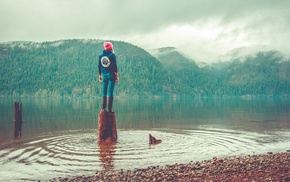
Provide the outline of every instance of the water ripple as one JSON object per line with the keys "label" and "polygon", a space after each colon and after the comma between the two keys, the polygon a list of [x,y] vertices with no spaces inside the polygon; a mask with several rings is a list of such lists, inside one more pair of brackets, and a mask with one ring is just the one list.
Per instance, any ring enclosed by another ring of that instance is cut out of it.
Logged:
{"label": "water ripple", "polygon": [[[289,132],[272,133],[264,134],[226,130],[205,129],[187,130],[165,130],[155,130],[151,131],[141,130],[124,130],[118,131],[118,141],[116,144],[104,145],[98,145],[95,130],[79,131],[72,131],[52,136],[44,136],[31,139],[22,143],[8,146],[0,151],[0,166],[1,164],[0,176],[5,180],[18,180],[23,179],[27,180],[46,179],[50,179],[54,177],[72,175],[91,175],[97,170],[130,169],[150,166],[153,165],[163,165],[175,163],[184,163],[209,159],[213,157],[222,157],[234,155],[260,153],[264,153],[268,151],[276,152],[285,151],[287,146],[289,146],[290,136]],[[162,139],[163,143],[156,145],[149,145],[149,141],[148,137],[149,133],[159,139]],[[17,169],[17,174],[12,171]]]}

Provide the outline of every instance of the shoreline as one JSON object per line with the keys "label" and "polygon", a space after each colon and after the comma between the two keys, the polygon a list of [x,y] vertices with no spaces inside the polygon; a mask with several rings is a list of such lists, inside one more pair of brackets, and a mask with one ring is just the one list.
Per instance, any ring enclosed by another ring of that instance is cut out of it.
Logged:
{"label": "shoreline", "polygon": [[234,156],[223,158],[214,158],[210,160],[206,160],[199,162],[193,162],[185,164],[176,164],[161,166],[151,166],[143,169],[125,170],[101,171],[97,171],[93,176],[82,176],[70,177],[54,178],[50,181],[54,182],[58,181],[62,182],[73,181],[209,181],[257,181],[290,181],[290,152],[288,149],[287,152],[273,154],[271,151],[266,154],[258,155]]}

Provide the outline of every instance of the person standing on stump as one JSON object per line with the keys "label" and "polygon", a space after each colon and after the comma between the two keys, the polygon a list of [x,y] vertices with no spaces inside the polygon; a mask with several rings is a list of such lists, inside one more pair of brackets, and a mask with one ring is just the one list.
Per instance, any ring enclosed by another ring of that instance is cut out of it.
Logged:
{"label": "person standing on stump", "polygon": [[102,110],[105,110],[107,106],[107,95],[108,97],[108,111],[110,112],[114,112],[112,111],[113,99],[114,95],[113,94],[115,85],[116,84],[114,83],[119,81],[118,73],[116,61],[116,56],[113,50],[113,44],[110,42],[104,42],[103,44],[104,48],[103,52],[100,54],[98,63],[99,77],[99,81],[102,82]]}

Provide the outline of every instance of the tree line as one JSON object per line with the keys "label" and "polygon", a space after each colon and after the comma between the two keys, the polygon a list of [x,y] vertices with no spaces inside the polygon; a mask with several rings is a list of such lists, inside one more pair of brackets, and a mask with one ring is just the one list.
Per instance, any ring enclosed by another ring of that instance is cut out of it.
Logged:
{"label": "tree line", "polygon": [[[112,41],[114,45],[114,50],[117,56],[118,69],[120,77],[120,81],[117,85],[115,93],[118,96],[130,97],[135,96],[141,97],[154,96],[182,96],[205,97],[241,96],[246,95],[269,95],[274,96],[289,95],[290,91],[290,62],[277,52],[261,52],[243,59],[237,59],[227,62],[199,67],[195,62],[184,57],[179,53],[175,51],[170,51],[159,56],[153,56],[145,50],[132,44],[120,41]],[[0,44],[0,69],[1,73],[0,82],[0,97],[25,97],[29,96],[40,97],[61,97],[65,96],[78,97],[98,97],[101,93],[101,85],[98,80],[98,57],[102,50],[102,40],[61,40],[50,42],[12,42]]]}

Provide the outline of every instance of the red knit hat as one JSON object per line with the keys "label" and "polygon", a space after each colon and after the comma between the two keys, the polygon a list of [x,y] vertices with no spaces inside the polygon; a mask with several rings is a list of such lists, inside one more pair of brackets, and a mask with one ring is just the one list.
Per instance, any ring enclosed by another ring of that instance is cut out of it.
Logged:
{"label": "red knit hat", "polygon": [[113,44],[110,42],[104,42],[103,45],[105,50],[113,50]]}

